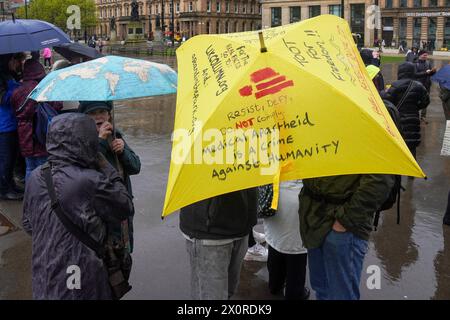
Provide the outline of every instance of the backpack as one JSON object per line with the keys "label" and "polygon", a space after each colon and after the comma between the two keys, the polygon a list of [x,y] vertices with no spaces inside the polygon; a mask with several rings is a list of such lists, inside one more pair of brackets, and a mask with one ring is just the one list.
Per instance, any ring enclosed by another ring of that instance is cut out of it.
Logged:
{"label": "backpack", "polygon": [[[401,190],[405,191],[406,190],[401,184],[401,175],[393,175],[395,181],[389,193],[389,196],[376,212],[374,219],[374,230],[377,230],[378,224],[379,219],[381,211],[389,210],[393,207],[396,202],[397,204],[397,224],[401,223],[400,222],[400,198]],[[400,120],[400,114],[398,108],[396,107],[390,102],[386,100],[383,100],[388,111],[399,132],[403,136]]]}
{"label": "backpack", "polygon": [[33,136],[41,145],[45,146],[46,144],[47,131],[51,121],[54,116],[58,115],[58,113],[50,104],[43,102],[36,104],[36,107],[33,122]]}

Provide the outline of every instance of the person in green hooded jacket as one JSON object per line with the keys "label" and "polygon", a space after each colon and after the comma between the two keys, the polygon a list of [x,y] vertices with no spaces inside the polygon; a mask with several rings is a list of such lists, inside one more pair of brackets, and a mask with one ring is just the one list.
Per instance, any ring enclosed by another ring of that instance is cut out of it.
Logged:
{"label": "person in green hooded jacket", "polygon": [[[131,148],[127,145],[121,132],[113,127],[111,113],[113,106],[112,102],[108,101],[82,101],[79,106],[78,111],[88,115],[95,121],[99,135],[99,150],[113,167],[118,171],[122,178],[130,195],[132,196],[132,188],[129,176],[139,174],[141,166],[140,159]],[[115,241],[123,242],[124,245],[130,253],[133,251],[134,240],[133,233],[133,216],[128,218],[128,223],[122,225],[122,228],[112,228],[111,232]]]}
{"label": "person in green hooded jacket", "polygon": [[360,299],[359,286],[364,257],[367,252],[369,235],[372,229],[374,213],[380,208],[387,199],[394,184],[394,176],[388,175],[363,174],[365,175],[345,175],[307,179],[303,180],[304,186],[299,196],[300,231],[304,246],[308,249],[308,261],[310,273],[310,282],[318,300],[356,300]]}

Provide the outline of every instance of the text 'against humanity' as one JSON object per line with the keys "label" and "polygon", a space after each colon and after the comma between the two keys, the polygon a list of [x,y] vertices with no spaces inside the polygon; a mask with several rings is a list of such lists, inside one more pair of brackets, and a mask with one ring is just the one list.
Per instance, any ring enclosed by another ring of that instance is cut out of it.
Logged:
{"label": "text 'against humanity'", "polygon": [[294,148],[288,151],[278,153],[276,152],[271,152],[264,156],[260,155],[260,160],[255,161],[247,160],[243,163],[236,163],[225,168],[221,169],[212,168],[212,178],[222,181],[226,180],[232,173],[249,171],[260,168],[264,166],[270,166],[273,164],[285,162],[292,160],[311,158],[319,156],[335,155],[339,152],[340,140],[333,140],[328,143],[321,144],[317,143],[311,146]]}

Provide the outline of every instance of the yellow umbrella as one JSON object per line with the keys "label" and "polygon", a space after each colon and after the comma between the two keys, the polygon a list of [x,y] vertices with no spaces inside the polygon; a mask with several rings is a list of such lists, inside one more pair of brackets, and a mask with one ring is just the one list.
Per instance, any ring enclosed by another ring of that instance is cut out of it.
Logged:
{"label": "yellow umbrella", "polygon": [[335,16],[324,15],[297,23],[261,31],[214,35],[195,36],[177,50],[179,81],[171,163],[163,212],[163,216],[192,203],[221,194],[285,180],[347,174],[368,173],[398,174],[421,177],[425,176],[406,146],[374,86],[359,55],[346,21]]}

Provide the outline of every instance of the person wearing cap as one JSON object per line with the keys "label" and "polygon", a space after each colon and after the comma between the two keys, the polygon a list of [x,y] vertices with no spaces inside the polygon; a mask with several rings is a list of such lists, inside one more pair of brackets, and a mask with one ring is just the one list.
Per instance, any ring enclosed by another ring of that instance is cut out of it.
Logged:
{"label": "person wearing cap", "polygon": [[[428,58],[428,51],[424,50],[419,50],[418,57],[415,63],[416,73],[415,77],[417,81],[421,82],[424,86],[429,94],[431,89],[431,76],[436,73],[436,68],[434,68],[433,64]],[[426,118],[426,108],[421,110],[420,120],[427,123]]]}
{"label": "person wearing cap", "polygon": [[[23,84],[14,91],[11,98],[11,104],[14,108],[18,124],[18,134],[20,150],[22,155],[25,159],[26,167],[25,182],[33,170],[47,161],[47,151],[45,146],[40,143],[33,135],[33,123],[37,102],[27,98],[32,91],[46,75],[44,68],[38,60],[30,59],[25,62],[23,69]],[[62,104],[58,102],[48,102],[49,105],[58,111],[62,108]]]}
{"label": "person wearing cap", "polygon": [[418,51],[417,47],[413,46],[410,51],[409,49],[406,55],[406,62],[410,62],[414,63],[416,60],[418,56],[417,55],[417,51]]}
{"label": "person wearing cap", "polygon": [[[113,167],[119,172],[123,179],[130,196],[132,196],[132,188],[129,176],[140,173],[141,163],[139,158],[135,153],[126,143],[122,133],[113,126],[111,114],[113,103],[109,101],[82,101],[79,105],[78,111],[91,117],[95,122],[98,134],[99,142],[99,150]],[[112,230],[115,236],[116,241],[122,241],[130,253],[133,251],[133,216],[129,216],[127,224],[123,224],[121,230]]]}

